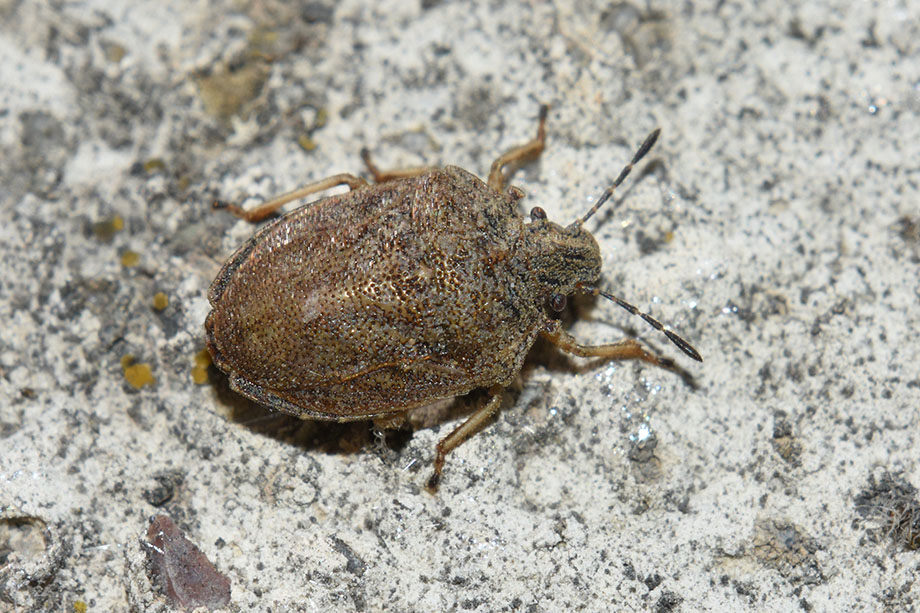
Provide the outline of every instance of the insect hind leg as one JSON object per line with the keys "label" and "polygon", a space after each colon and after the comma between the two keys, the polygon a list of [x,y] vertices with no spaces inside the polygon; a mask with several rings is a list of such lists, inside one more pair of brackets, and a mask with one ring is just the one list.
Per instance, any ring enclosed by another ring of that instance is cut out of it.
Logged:
{"label": "insect hind leg", "polygon": [[427,482],[427,489],[432,492],[436,491],[440,481],[447,454],[460,445],[474,434],[478,432],[500,407],[503,387],[494,385],[490,390],[490,397],[486,403],[449,434],[438,442],[436,449],[436,455],[434,463],[434,472]]}
{"label": "insect hind leg", "polygon": [[370,151],[366,147],[361,149],[361,156],[369,173],[373,176],[374,182],[378,184],[403,179],[415,177],[434,170],[434,167],[426,166],[400,169],[382,170],[372,162]]}
{"label": "insect hind leg", "polygon": [[331,188],[340,185],[346,185],[352,190],[367,186],[367,181],[350,174],[344,173],[331,176],[308,184],[274,198],[252,209],[244,209],[239,206],[219,201],[213,203],[213,208],[225,208],[235,215],[252,223],[256,223],[265,219],[273,214],[285,204]]}

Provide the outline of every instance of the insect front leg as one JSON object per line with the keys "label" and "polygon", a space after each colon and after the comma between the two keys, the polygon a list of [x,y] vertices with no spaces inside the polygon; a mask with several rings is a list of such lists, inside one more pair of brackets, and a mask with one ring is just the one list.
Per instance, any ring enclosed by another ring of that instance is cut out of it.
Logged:
{"label": "insect front leg", "polygon": [[260,205],[253,209],[247,210],[235,205],[218,202],[213,203],[215,208],[226,208],[235,215],[252,223],[260,222],[275,212],[285,204],[328,189],[340,185],[348,185],[351,190],[357,189],[368,185],[365,179],[346,173],[331,176],[309,184],[274,198]]}
{"label": "insect front leg", "polygon": [[490,397],[486,403],[449,434],[438,442],[436,449],[436,456],[434,464],[434,472],[427,483],[427,488],[433,493],[438,487],[447,454],[481,429],[500,407],[503,388],[499,386],[494,386],[489,389]]}
{"label": "insect front leg", "polygon": [[503,154],[493,162],[489,173],[488,182],[489,187],[499,193],[504,193],[506,178],[503,172],[504,167],[510,164],[534,159],[541,154],[545,146],[545,124],[549,108],[548,105],[541,105],[539,119],[537,135],[534,139],[522,145],[513,148]]}
{"label": "insect front leg", "polygon": [[619,360],[638,359],[660,367],[671,368],[672,363],[645,350],[639,342],[633,339],[625,339],[615,343],[599,345],[585,345],[578,343],[576,339],[563,329],[559,321],[548,321],[541,334],[564,352],[580,357],[598,357],[613,360]]}

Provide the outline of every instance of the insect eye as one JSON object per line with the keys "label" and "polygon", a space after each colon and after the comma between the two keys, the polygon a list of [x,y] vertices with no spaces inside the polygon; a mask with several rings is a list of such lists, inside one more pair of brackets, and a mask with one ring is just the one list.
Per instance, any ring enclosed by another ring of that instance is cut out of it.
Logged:
{"label": "insect eye", "polygon": [[545,210],[538,206],[536,206],[531,209],[530,213],[530,217],[532,221],[541,220],[545,220],[547,217]]}
{"label": "insect eye", "polygon": [[560,312],[565,309],[567,303],[567,299],[565,295],[561,294],[553,294],[550,299],[550,305],[553,310],[557,312]]}

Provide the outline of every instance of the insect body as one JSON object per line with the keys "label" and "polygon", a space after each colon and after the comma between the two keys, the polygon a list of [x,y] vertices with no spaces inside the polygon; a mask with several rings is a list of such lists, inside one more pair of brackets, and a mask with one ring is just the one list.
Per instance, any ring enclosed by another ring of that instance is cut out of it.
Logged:
{"label": "insect body", "polygon": [[[353,175],[338,175],[291,192],[248,212],[232,209],[252,221],[265,217],[286,203],[342,183],[352,190],[297,209],[260,230],[231,257],[212,284],[208,295],[212,310],[205,321],[207,345],[215,364],[229,375],[232,388],[261,404],[305,418],[344,421],[370,419],[389,420],[416,407],[483,387],[491,392],[487,403],[439,443],[430,488],[437,486],[447,453],[480,428],[499,407],[502,389],[514,380],[532,343],[541,334],[566,352],[581,356],[662,362],[631,339],[608,345],[588,346],[577,343],[548,312],[564,308],[566,296],[580,290],[604,295],[662,330],[658,321],[594,286],[602,271],[599,247],[583,225],[652,146],[659,132],[651,134],[614,184],[585,216],[565,228],[551,222],[538,206],[531,211],[529,224],[517,210],[522,191],[505,185],[504,166],[539,154],[544,147],[546,107],[542,109],[537,138],[504,154],[493,164],[487,184],[457,166],[400,173],[381,173],[364,157],[379,183],[372,185]],[[676,334],[663,330],[685,353],[700,361],[700,355]]]}

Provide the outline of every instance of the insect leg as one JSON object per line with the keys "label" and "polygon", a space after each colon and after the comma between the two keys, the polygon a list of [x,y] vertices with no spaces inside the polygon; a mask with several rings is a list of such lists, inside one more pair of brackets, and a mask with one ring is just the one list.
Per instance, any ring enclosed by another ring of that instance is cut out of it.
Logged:
{"label": "insect leg", "polygon": [[418,176],[433,170],[433,167],[416,167],[383,171],[381,170],[372,162],[370,152],[366,147],[361,150],[361,156],[368,170],[373,175],[374,183],[384,183],[390,181]]}
{"label": "insect leg", "polygon": [[584,345],[579,343],[555,321],[550,331],[542,331],[541,334],[551,342],[565,352],[580,357],[598,357],[613,360],[639,359],[657,366],[672,367],[670,360],[663,359],[645,350],[640,343],[633,339],[626,339],[615,343],[600,345]]}
{"label": "insect leg", "polygon": [[272,199],[250,210],[246,210],[238,206],[217,201],[213,204],[214,208],[226,208],[235,215],[252,223],[260,222],[275,212],[285,204],[328,189],[340,185],[347,185],[352,190],[367,186],[366,180],[346,173],[331,176],[326,178],[306,185]]}
{"label": "insect leg", "polygon": [[436,456],[434,464],[434,472],[427,483],[427,488],[432,492],[437,489],[445,462],[446,455],[482,428],[487,421],[493,416],[500,406],[502,397],[502,386],[493,386],[490,390],[490,398],[486,403],[449,434],[438,442],[436,449]]}
{"label": "insect leg", "polygon": [[541,105],[540,109],[537,136],[532,140],[522,145],[513,148],[503,154],[493,162],[489,173],[488,182],[489,187],[500,194],[504,192],[506,178],[503,172],[505,166],[512,163],[531,160],[540,155],[545,145],[545,125],[549,108],[548,105]]}

